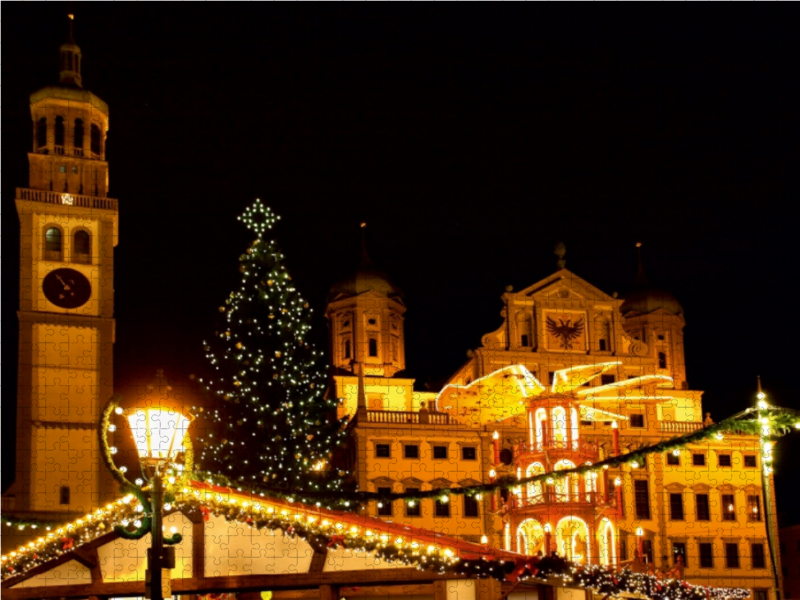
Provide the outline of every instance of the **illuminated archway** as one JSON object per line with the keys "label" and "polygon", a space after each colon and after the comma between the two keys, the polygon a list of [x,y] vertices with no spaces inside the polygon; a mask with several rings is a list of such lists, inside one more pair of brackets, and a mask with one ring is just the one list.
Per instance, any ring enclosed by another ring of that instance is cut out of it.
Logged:
{"label": "illuminated archway", "polygon": [[590,540],[588,527],[584,521],[578,517],[573,516],[569,516],[560,520],[556,527],[556,538],[557,552],[566,559],[581,564],[588,564],[591,553]]}
{"label": "illuminated archway", "polygon": [[552,422],[552,434],[551,445],[554,447],[566,447],[567,443],[567,416],[566,411],[563,407],[557,406],[551,410]]}
{"label": "illuminated archway", "polygon": [[[555,486],[556,502],[562,502],[577,501],[579,497],[578,475],[570,475],[557,480]],[[554,470],[557,471],[575,468],[575,464],[571,460],[562,459],[555,464]]]}
{"label": "illuminated archway", "polygon": [[604,518],[601,523],[598,529],[598,542],[600,563],[607,566],[612,565],[617,563],[616,543],[616,535],[614,527],[609,519]]}
{"label": "illuminated archway", "polygon": [[529,518],[519,524],[517,531],[517,553],[534,556],[541,551],[544,555],[544,527],[535,519]]}
{"label": "illuminated archway", "polygon": [[[528,504],[535,503],[542,503],[544,500],[543,486],[542,482],[532,482],[527,484],[527,496]],[[538,462],[534,462],[527,467],[525,475],[527,478],[544,473],[544,466]]]}

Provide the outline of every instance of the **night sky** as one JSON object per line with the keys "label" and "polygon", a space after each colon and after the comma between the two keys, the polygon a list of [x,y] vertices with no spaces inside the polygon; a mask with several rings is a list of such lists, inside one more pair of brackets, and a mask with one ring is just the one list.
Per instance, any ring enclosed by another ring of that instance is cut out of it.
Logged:
{"label": "night sky", "polygon": [[[796,314],[798,159],[798,65],[793,20],[776,8],[751,13],[750,4],[719,10],[607,5],[536,4],[410,8],[372,5],[77,3],[74,35],[83,52],[83,84],[110,104],[110,196],[120,200],[120,242],[115,254],[116,319],[115,384],[151,378],[158,366],[177,377],[203,368],[202,340],[213,334],[220,304],[240,280],[236,261],[251,239],[236,217],[257,196],[283,217],[275,233],[298,288],[315,308],[318,346],[327,350],[324,304],[329,285],[354,271],[360,258],[360,221],[367,221],[370,257],[405,291],[407,373],[422,382],[443,380],[466,360],[466,352],[500,325],[501,295],[507,284],[519,290],[555,271],[554,243],[565,242],[567,267],[608,293],[629,291],[636,267],[635,242],[641,240],[649,279],[673,292],[685,308],[687,373],[691,388],[705,390],[704,405],[717,420],[752,405],[759,373],[773,403],[800,409],[794,390],[800,328]],[[17,346],[19,232],[13,188],[27,186],[27,158],[32,136],[28,94],[58,80],[58,46],[66,39],[65,3],[7,3],[3,8],[3,284],[2,288],[3,488],[11,482]],[[800,489],[787,454],[800,451],[800,435],[778,444],[778,503],[786,523],[798,516],[788,512]]]}

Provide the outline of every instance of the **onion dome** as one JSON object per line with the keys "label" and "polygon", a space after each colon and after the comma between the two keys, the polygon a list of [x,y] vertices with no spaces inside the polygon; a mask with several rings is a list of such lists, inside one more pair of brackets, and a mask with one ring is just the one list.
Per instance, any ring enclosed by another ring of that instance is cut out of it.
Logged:
{"label": "onion dome", "polygon": [[666,290],[652,285],[644,272],[641,255],[641,243],[636,243],[639,256],[637,275],[634,282],[632,291],[626,295],[623,303],[620,308],[623,315],[636,314],[647,314],[659,309],[663,309],[667,312],[674,315],[683,315],[683,308],[673,294]]}
{"label": "onion dome", "polygon": [[328,302],[342,296],[356,296],[371,291],[381,294],[387,297],[398,297],[402,298],[403,294],[401,289],[391,281],[385,273],[376,268],[367,254],[365,240],[363,233],[366,224],[362,222],[362,253],[360,266],[353,276],[346,278],[335,283],[331,286],[328,296]]}

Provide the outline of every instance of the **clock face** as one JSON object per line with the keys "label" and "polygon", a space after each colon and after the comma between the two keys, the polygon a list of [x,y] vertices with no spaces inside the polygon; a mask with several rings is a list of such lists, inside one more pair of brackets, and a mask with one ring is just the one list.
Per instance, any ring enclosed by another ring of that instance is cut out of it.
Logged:
{"label": "clock face", "polygon": [[60,308],[71,309],[78,308],[87,302],[91,295],[91,285],[89,281],[81,272],[68,268],[61,268],[50,272],[45,277],[42,284],[44,294],[48,300]]}

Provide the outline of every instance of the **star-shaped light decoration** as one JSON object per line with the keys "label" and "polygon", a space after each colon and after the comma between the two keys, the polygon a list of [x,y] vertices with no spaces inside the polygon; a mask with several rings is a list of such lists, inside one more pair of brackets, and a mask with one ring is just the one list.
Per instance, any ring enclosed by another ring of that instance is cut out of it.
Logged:
{"label": "star-shaped light decoration", "polygon": [[275,215],[271,209],[263,204],[260,199],[256,199],[251,206],[247,207],[242,215],[237,218],[249,228],[254,231],[258,239],[261,239],[265,231],[271,228],[280,217]]}

